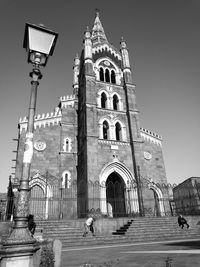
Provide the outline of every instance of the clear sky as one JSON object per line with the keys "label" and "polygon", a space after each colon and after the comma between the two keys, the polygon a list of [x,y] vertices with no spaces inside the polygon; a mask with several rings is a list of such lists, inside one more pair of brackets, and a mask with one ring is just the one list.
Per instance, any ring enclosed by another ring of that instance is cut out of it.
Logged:
{"label": "clear sky", "polygon": [[83,36],[86,26],[93,27],[96,7],[100,10],[100,18],[109,42],[118,48],[122,35],[126,41],[128,46],[134,83],[136,84],[136,99],[140,113],[140,125],[163,136],[163,151],[168,181],[172,183],[178,183],[192,176],[200,176],[200,123],[199,119],[200,115],[200,14],[200,0],[125,0],[121,1],[111,0],[78,0],[74,1],[68,0],[33,0],[0,0],[0,56],[1,60],[0,69],[0,111],[1,117],[0,130],[0,192],[5,192],[8,184],[8,177],[15,170],[10,168],[16,164],[11,160],[15,159],[16,142],[11,139],[17,138],[18,132],[17,125],[20,117],[27,116],[30,93],[30,81],[29,74],[32,65],[26,63],[27,55],[22,46],[23,42],[25,23],[42,24],[59,33],[58,41],[53,55],[49,60],[46,68],[42,70],[43,76],[38,89],[37,114],[52,112],[57,105],[60,96],[72,94],[73,72],[73,64],[76,53],[81,53]]}

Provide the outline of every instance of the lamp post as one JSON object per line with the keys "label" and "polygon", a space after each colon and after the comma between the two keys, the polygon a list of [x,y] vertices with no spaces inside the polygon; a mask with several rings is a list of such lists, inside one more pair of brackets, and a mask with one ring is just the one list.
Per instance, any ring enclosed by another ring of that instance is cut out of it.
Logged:
{"label": "lamp post", "polygon": [[127,185],[126,189],[127,187],[128,201],[128,215],[131,216],[131,203],[130,198],[131,184],[129,180],[127,180]]}
{"label": "lamp post", "polygon": [[[30,196],[29,180],[31,164],[33,153],[33,142],[34,122],[37,94],[37,89],[39,84],[39,80],[43,77],[40,71],[41,66],[45,67],[49,56],[53,54],[54,48],[57,40],[58,34],[48,29],[41,25],[39,26],[27,23],[26,22],[23,46],[26,50],[28,54],[28,63],[33,64],[33,69],[30,75],[31,79],[31,91],[28,116],[27,129],[25,140],[22,173],[21,177],[17,202],[14,219],[14,226],[10,235],[3,244],[4,249],[3,258],[3,266],[28,266],[26,260],[30,263],[31,257],[36,250],[35,245],[36,240],[31,235],[28,229],[29,202]],[[11,265],[9,258],[10,255],[15,255],[15,265]],[[16,258],[17,254],[20,259],[23,258],[22,261]],[[28,260],[21,256],[30,257]]]}
{"label": "lamp post", "polygon": [[62,176],[60,187],[60,206],[59,219],[63,219],[63,189],[64,187],[63,182],[63,178]]}
{"label": "lamp post", "polygon": [[143,199],[142,194],[142,190],[141,185],[142,185],[141,181],[140,170],[140,166],[137,166],[137,190],[138,196],[139,212],[140,216],[145,216],[144,210]]}

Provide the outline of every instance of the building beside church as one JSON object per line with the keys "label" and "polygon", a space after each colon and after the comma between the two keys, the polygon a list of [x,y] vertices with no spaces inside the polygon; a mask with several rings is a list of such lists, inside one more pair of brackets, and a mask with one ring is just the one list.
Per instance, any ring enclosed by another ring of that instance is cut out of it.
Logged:
{"label": "building beside church", "polygon": [[6,193],[0,193],[0,221],[1,221],[5,218],[6,210],[6,202],[7,198]]}
{"label": "building beside church", "polygon": [[176,213],[176,214],[191,215],[199,215],[200,213],[200,177],[190,177],[184,181],[173,188],[173,194]]}
{"label": "building beside church", "polygon": [[[60,101],[53,112],[36,116],[34,124],[34,151],[31,168],[31,177],[30,181],[31,197],[30,210],[38,218],[70,218],[85,217],[89,211],[97,212],[103,216],[113,217],[130,216],[140,214],[149,214],[157,216],[161,216],[170,211],[168,199],[168,191],[163,184],[167,184],[167,181],[162,150],[162,137],[140,126],[139,112],[136,102],[136,87],[133,81],[127,44],[122,38],[118,50],[108,41],[97,11],[93,27],[91,31],[87,28],[84,34],[84,40],[83,49],[80,56],[76,56],[73,68],[74,80],[73,85],[74,95],[60,97]],[[16,172],[13,182],[15,187],[19,187],[19,181],[21,177],[25,135],[27,127],[27,117],[19,121],[19,132],[16,159]]]}

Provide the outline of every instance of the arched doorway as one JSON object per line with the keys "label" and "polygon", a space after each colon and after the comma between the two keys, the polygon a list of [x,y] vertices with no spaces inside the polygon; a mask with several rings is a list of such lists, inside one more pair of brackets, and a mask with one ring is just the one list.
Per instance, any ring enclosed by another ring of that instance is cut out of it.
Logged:
{"label": "arched doorway", "polygon": [[155,190],[151,189],[149,190],[153,191],[153,206],[154,204],[153,210],[154,216],[161,216],[160,206],[159,203],[159,199],[158,195]]}
{"label": "arched doorway", "polygon": [[29,183],[30,191],[30,205],[29,207],[30,213],[34,214],[36,219],[46,219],[48,218],[49,210],[49,199],[53,196],[52,189],[45,178],[38,172],[37,172],[30,181]]}
{"label": "arched doorway", "polygon": [[35,215],[36,220],[38,218],[43,219],[45,218],[46,204],[46,200],[45,195],[43,190],[40,186],[36,184],[31,188],[30,205],[30,213]]}
{"label": "arched doorway", "polygon": [[[127,167],[123,163],[119,162],[118,158],[114,157],[113,161],[105,165],[101,172],[99,176],[100,185],[100,196],[101,200],[100,203],[100,207],[102,214],[108,215],[110,217],[114,217],[127,215],[133,213],[138,213],[139,211],[138,199],[137,190],[135,186],[135,180],[133,175]],[[118,196],[118,201],[115,200],[114,202],[112,195]],[[122,203],[119,205],[120,201]]]}
{"label": "arched doorway", "polygon": [[145,216],[158,216],[156,217],[163,216],[164,214],[163,195],[161,191],[155,184],[150,183],[149,182],[148,187],[143,187],[142,190],[143,196],[143,200]]}
{"label": "arched doorway", "polygon": [[106,196],[107,204],[108,208],[107,209],[112,217],[121,217],[125,216],[126,212],[125,197],[125,183],[121,176],[116,172],[112,172],[108,177],[106,181]]}

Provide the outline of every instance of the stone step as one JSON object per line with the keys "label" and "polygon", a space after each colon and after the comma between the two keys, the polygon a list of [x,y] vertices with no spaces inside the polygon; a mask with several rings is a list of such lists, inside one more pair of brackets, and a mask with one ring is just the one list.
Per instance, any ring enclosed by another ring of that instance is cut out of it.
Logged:
{"label": "stone step", "polygon": [[126,235],[131,238],[132,237],[140,237],[144,238],[144,237],[146,238],[150,236],[176,236],[183,235],[181,236],[185,235],[184,236],[188,235],[186,236],[191,235],[197,235],[197,232],[195,231],[191,232],[187,231],[189,232],[166,232],[158,233],[160,232],[155,233],[157,232],[151,233],[149,232],[141,234],[136,234],[138,233],[132,234],[133,233]]}
{"label": "stone step", "polygon": [[131,242],[138,242],[156,240],[168,240],[190,238],[196,238],[197,236],[196,232],[195,231],[192,233],[188,231],[189,232],[180,232],[175,234],[173,233],[164,233],[161,235],[158,233],[149,233],[145,234],[145,238],[144,240],[144,235],[137,235],[139,234],[125,236],[121,237],[122,236],[118,236],[118,238],[115,238],[115,236],[98,236],[94,237],[90,236],[83,238],[82,235],[75,236],[73,235],[69,236],[65,236],[61,235],[62,236],[54,235],[56,236],[51,235],[51,238],[57,238],[61,240],[63,244],[63,246],[67,245],[68,246],[82,245],[86,243],[89,245],[94,244],[104,243],[108,244],[112,243]]}
{"label": "stone step", "polygon": [[[145,238],[154,236],[158,237],[160,236],[172,236],[172,237],[176,236],[180,236],[197,235],[197,232],[195,231],[189,231],[187,232],[162,232],[162,235],[161,234],[160,232],[152,232],[154,233],[149,232],[141,234],[135,233],[130,233],[129,235],[125,235],[125,237],[132,238],[138,238],[142,237],[144,240],[144,236],[145,234]],[[80,238],[82,237],[82,233],[63,235],[58,233],[54,233],[50,235],[47,236],[52,237],[60,237],[61,239]],[[98,236],[93,238],[98,238],[98,239],[102,238],[111,239],[115,239],[113,238],[117,236],[116,235],[104,236],[100,236],[96,235]],[[118,239],[120,239],[119,237]]]}
{"label": "stone step", "polygon": [[[182,229],[178,226],[176,217],[148,218],[143,217],[141,218],[125,218],[122,220],[125,224],[118,228],[120,229],[116,229],[117,235],[113,234],[112,235],[112,231],[106,235],[97,231],[97,236],[93,237],[89,235],[85,237],[82,236],[84,231],[83,225],[84,221],[83,219],[74,220],[46,221],[38,222],[37,226],[43,228],[43,234],[44,238],[59,239],[63,242],[63,247],[90,246],[95,245],[110,244],[134,242],[159,241],[165,240],[186,239],[195,239],[199,234],[199,229],[196,224],[191,224],[190,229]],[[113,225],[117,225],[115,223],[115,219],[113,219]],[[123,233],[125,234],[118,234]]]}
{"label": "stone step", "polygon": [[[163,231],[167,229],[167,230],[171,229],[169,230],[182,230],[182,228],[177,225],[166,225],[148,226],[150,225],[146,226],[137,226],[133,225],[126,230],[128,231],[136,231],[140,230],[143,231],[147,231],[149,229],[154,230],[152,231],[159,230],[163,230]],[[190,226],[188,229],[196,229],[196,227],[194,226]],[[188,228],[184,227],[183,229],[187,229]]]}
{"label": "stone step", "polygon": [[185,236],[179,235],[181,236],[165,236],[164,238],[160,236],[152,237],[144,240],[144,238],[133,238],[135,239],[128,238],[115,240],[113,239],[104,239],[106,238],[98,239],[88,239],[88,238],[76,240],[62,240],[63,248],[70,247],[84,246],[101,245],[117,244],[130,243],[146,242],[157,241],[181,240],[188,239],[196,239],[196,235],[188,237],[189,236]]}
{"label": "stone step", "polygon": [[44,228],[44,232],[48,233],[55,232],[71,232],[76,231],[74,232],[78,231],[81,231],[81,229],[77,228],[70,228],[72,227],[68,228],[56,228],[56,227],[51,229],[47,228]]}
{"label": "stone step", "polygon": [[[124,238],[117,237],[119,238],[117,238],[113,236],[97,236],[99,235],[95,236],[89,236],[89,235],[85,237],[82,236],[84,235],[80,235],[78,236],[74,236],[68,237],[64,236],[60,236],[60,239],[65,241],[68,242],[73,242],[79,240],[81,241],[90,240],[88,241],[93,240],[91,241],[96,240],[94,241],[105,240],[103,241],[108,240],[118,240],[127,239],[126,237]],[[51,238],[53,238],[52,236]]]}

